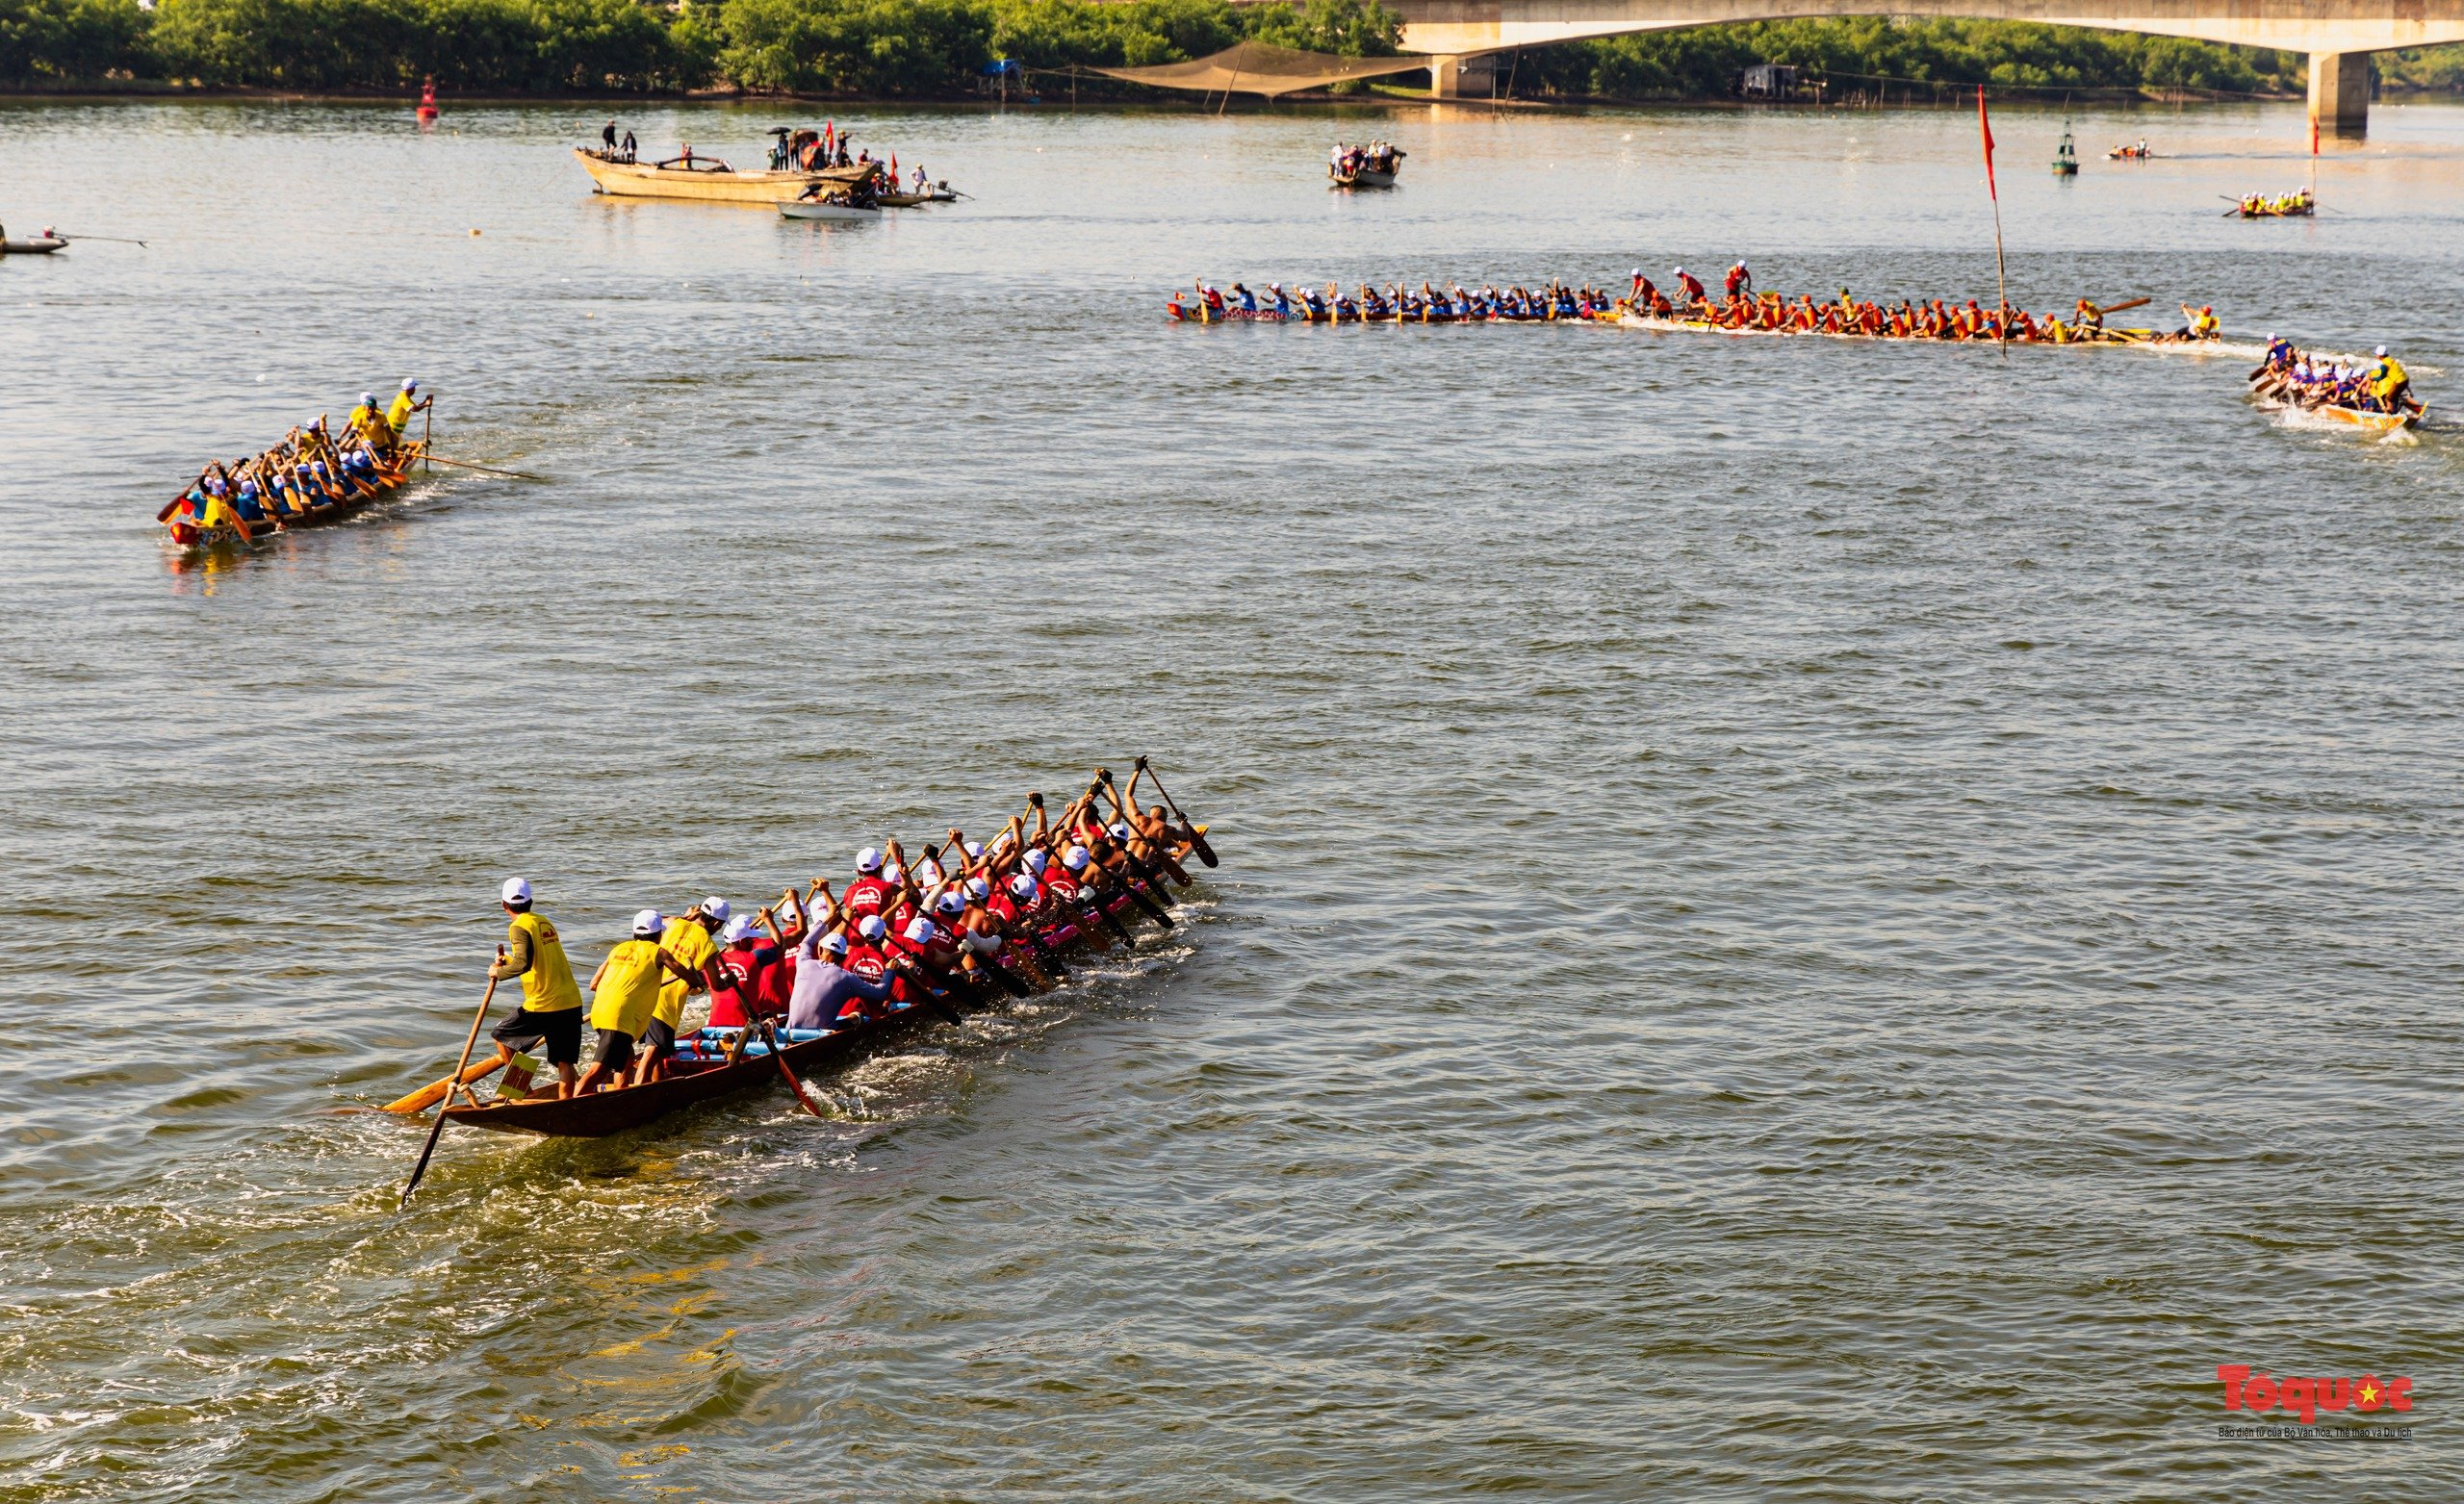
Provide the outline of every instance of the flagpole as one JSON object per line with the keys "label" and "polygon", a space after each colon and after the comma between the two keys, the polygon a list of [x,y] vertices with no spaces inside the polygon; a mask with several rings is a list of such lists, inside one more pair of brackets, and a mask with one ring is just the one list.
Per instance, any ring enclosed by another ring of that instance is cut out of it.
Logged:
{"label": "flagpole", "polygon": [[1992,159],[1993,142],[1988,118],[1984,85],[1977,85],[1977,100],[1983,151],[1993,213],[1999,308],[1997,312],[1998,344],[2007,357],[2010,305],[2008,300],[2002,231],[1998,209],[1998,189],[1995,185]]}

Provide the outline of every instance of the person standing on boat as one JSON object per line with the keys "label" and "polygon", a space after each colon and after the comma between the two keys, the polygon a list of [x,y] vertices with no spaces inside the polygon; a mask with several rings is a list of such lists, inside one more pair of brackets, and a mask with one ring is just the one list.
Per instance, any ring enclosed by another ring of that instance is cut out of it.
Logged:
{"label": "person standing on boat", "polygon": [[611,117],[603,129],[603,141],[606,155],[611,159],[615,156],[618,144],[615,122]]}
{"label": "person standing on boat", "polygon": [[624,134],[621,144],[621,150],[624,161],[629,164],[635,161],[637,154],[637,141],[633,133],[629,129]]}
{"label": "person standing on boat", "polygon": [[665,1063],[675,1052],[675,1041],[687,997],[694,992],[710,993],[727,984],[725,976],[715,964],[719,947],[712,937],[731,918],[732,907],[726,900],[714,896],[706,899],[683,918],[665,924],[659,937],[659,949],[670,958],[670,978],[661,984],[653,1013],[641,1036],[642,1048],[634,1067],[634,1084],[665,1075]]}
{"label": "person standing on boat", "polygon": [[663,976],[679,969],[657,943],[668,923],[655,908],[647,908],[634,915],[630,938],[613,948],[598,968],[590,984],[593,998],[587,1021],[598,1033],[596,1058],[576,1083],[572,1095],[586,1096],[622,1078],[634,1059],[635,1042],[649,1026],[657,1004]]}
{"label": "person standing on boat", "polygon": [[[509,917],[507,936],[488,976],[495,981],[522,978],[522,1007],[492,1031],[496,1056],[465,1073],[465,1080],[476,1080],[544,1043],[548,1060],[557,1068],[559,1099],[574,1095],[578,1063],[583,1002],[554,926],[534,910],[531,885],[519,877],[503,882],[500,905]],[[519,1095],[530,1085],[526,1076],[507,1075],[502,1095]]]}
{"label": "person standing on boat", "polygon": [[408,420],[415,413],[428,409],[432,406],[433,397],[422,398],[418,396],[419,383],[415,377],[403,381],[398,392],[386,412],[386,421],[397,444],[405,431]]}

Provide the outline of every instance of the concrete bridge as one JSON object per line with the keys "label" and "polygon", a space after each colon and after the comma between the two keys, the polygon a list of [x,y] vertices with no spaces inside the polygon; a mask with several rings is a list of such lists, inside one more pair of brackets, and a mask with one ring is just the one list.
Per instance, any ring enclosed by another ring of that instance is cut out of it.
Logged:
{"label": "concrete bridge", "polygon": [[2464,40],[2464,0],[1388,0],[1404,19],[1402,45],[1409,51],[1435,55],[1432,75],[1439,97],[1459,96],[1463,61],[1520,47],[1628,33],[1773,19],[1870,14],[2006,19],[2154,34],[2306,53],[2310,62],[2310,105],[2323,131],[2357,136],[2367,128],[2370,52]]}

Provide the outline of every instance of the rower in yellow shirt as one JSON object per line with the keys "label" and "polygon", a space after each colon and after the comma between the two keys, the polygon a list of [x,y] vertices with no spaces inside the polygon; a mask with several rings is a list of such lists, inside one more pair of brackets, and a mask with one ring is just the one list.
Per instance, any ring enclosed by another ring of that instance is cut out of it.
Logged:
{"label": "rower in yellow shirt", "polygon": [[346,430],[363,439],[375,456],[382,458],[392,447],[395,436],[372,392],[362,394],[357,405],[350,410],[346,421]]}
{"label": "rower in yellow shirt", "polygon": [[385,413],[386,423],[397,440],[405,432],[408,420],[413,414],[430,408],[433,398],[422,398],[418,396],[419,382],[413,378],[405,380]]}
{"label": "rower in yellow shirt", "polygon": [[731,918],[732,905],[724,899],[712,895],[682,918],[666,924],[657,944],[668,959],[670,979],[661,985],[633,1076],[635,1085],[664,1074],[664,1064],[673,1054],[686,998],[693,992],[706,992],[726,983],[714,967],[719,949],[711,935]]}
{"label": "rower in yellow shirt", "polygon": [[2404,369],[2390,353],[2387,346],[2381,345],[2374,348],[2376,363],[2370,375],[2371,391],[2383,412],[2398,413],[2418,405],[2409,401],[2409,377]]}
{"label": "rower in yellow shirt", "polygon": [[648,1027],[657,1007],[661,979],[676,968],[657,942],[668,922],[656,909],[642,909],[633,918],[630,938],[613,948],[595,973],[590,985],[594,995],[587,1021],[598,1032],[597,1058],[577,1083],[572,1095],[583,1097],[600,1089],[633,1062],[635,1042]]}

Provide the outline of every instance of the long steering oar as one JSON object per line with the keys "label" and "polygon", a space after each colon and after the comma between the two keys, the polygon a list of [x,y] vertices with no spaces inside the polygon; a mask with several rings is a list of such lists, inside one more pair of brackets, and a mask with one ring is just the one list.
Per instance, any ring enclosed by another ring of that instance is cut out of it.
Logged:
{"label": "long steering oar", "polygon": [[476,471],[490,474],[531,481],[545,481],[545,477],[428,454],[424,451],[421,457],[429,464],[441,464]]}
{"label": "long steering oar", "polygon": [[[398,1203],[398,1211],[405,1209],[424,1173],[441,1135],[450,1105],[449,1084],[447,1102],[440,1106],[424,1144]],[[472,1022],[460,1058],[448,1081],[457,1082],[470,1057],[493,998],[497,979],[492,975]]]}
{"label": "long steering oar", "polygon": [[1147,757],[1142,754],[1135,759],[1134,767],[1145,774],[1179,820],[1197,855],[1208,868],[1219,866],[1218,857],[1205,838],[1165,788]]}

